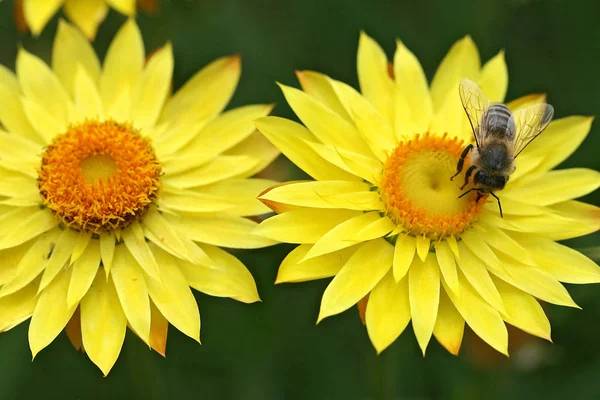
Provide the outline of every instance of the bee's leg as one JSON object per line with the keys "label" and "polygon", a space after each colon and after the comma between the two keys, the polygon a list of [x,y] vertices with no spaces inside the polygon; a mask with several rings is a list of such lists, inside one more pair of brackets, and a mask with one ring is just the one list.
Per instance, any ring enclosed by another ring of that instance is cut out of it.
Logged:
{"label": "bee's leg", "polygon": [[467,170],[465,174],[465,179],[464,183],[460,188],[461,191],[468,183],[471,175],[476,168],[476,166],[475,165],[471,165]]}
{"label": "bee's leg", "polygon": [[[469,193],[473,191],[478,191],[478,188],[472,188],[467,191],[461,194],[458,198],[462,198],[463,197]],[[479,192],[478,193],[479,195]]]}
{"label": "bee's leg", "polygon": [[488,192],[497,200],[499,208],[501,218],[503,218],[503,214],[500,200],[497,195],[496,195],[492,192]]}
{"label": "bee's leg", "polygon": [[473,144],[468,144],[463,151],[457,164],[457,171],[449,180],[453,180],[462,170],[464,163],[464,161],[467,156],[469,152],[473,148]]}

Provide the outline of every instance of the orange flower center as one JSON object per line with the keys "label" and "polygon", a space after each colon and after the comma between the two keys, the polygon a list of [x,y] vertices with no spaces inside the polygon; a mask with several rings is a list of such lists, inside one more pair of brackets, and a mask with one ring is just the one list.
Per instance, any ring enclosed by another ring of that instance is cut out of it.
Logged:
{"label": "orange flower center", "polygon": [[425,236],[433,240],[459,235],[472,224],[480,213],[487,196],[477,201],[477,194],[473,192],[461,198],[457,198],[465,191],[459,188],[464,175],[459,175],[454,182],[449,179],[456,171],[457,163],[464,146],[457,138],[449,139],[445,133],[442,137],[426,134],[398,144],[384,164],[382,179],[379,188],[380,194],[386,206],[387,213],[393,221],[408,233],[414,236]]}
{"label": "orange flower center", "polygon": [[109,121],[99,122],[92,119],[81,124],[70,126],[66,133],[57,136],[43,154],[38,180],[40,193],[45,206],[52,210],[62,223],[76,230],[94,233],[104,232],[126,227],[145,212],[155,198],[160,187],[161,168],[150,142],[130,125]]}

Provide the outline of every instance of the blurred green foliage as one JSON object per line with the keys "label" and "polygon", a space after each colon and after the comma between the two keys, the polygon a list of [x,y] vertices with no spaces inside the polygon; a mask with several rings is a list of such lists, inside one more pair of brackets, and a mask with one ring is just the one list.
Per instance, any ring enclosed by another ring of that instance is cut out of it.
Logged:
{"label": "blurred green foliage", "polygon": [[[511,359],[494,354],[467,332],[459,358],[450,355],[433,340],[424,359],[421,355],[410,327],[387,351],[377,357],[355,308],[315,325],[320,298],[328,281],[274,286],[277,266],[292,246],[282,245],[269,249],[237,253],[255,277],[263,302],[249,305],[196,293],[202,320],[201,346],[170,327],[166,359],[151,351],[129,331],[119,361],[107,378],[61,334],[32,364],[27,341],[27,322],[0,336],[0,399],[48,398],[53,399],[95,399],[114,398],[145,399],[188,398],[217,399],[529,399],[600,398],[600,288],[592,285],[568,288],[585,311],[550,306],[546,308],[553,327],[553,344],[511,331]],[[242,79],[230,107],[253,103],[278,103],[274,114],[295,119],[274,81],[296,86],[295,69],[315,69],[356,86],[356,53],[359,31],[364,29],[392,55],[398,37],[419,57],[429,78],[452,43],[467,33],[473,37],[484,61],[505,48],[510,77],[508,100],[531,92],[547,92],[558,118],[574,114],[592,115],[600,113],[600,3],[595,0],[421,1],[367,1],[175,0],[161,2],[159,15],[138,15],[147,52],[171,40],[175,58],[174,88],[181,86],[195,71],[217,57],[240,52],[243,56]],[[38,40],[17,33],[12,17],[12,1],[0,3],[0,63],[12,68],[20,45],[48,60],[59,17],[55,17]],[[600,124],[596,122],[583,146],[561,167],[585,167],[600,170]],[[112,11],[99,30],[94,46],[102,57],[124,17]],[[273,170],[283,179],[298,178],[302,173],[281,158]],[[579,249],[600,245],[599,233],[569,241],[569,245]],[[583,200],[600,205],[600,190]]]}

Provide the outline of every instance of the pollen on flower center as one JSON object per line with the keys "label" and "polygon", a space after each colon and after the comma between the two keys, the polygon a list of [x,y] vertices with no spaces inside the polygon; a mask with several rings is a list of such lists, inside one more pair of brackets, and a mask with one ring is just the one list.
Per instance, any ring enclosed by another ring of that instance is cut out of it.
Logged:
{"label": "pollen on flower center", "polygon": [[145,138],[132,126],[111,121],[98,122],[92,119],[83,123],[70,126],[66,133],[57,136],[42,155],[41,167],[38,180],[40,193],[45,206],[52,210],[62,223],[76,230],[94,233],[104,232],[126,227],[146,211],[155,198],[160,187],[161,169],[149,139]]}
{"label": "pollen on flower center", "polygon": [[408,233],[415,236],[425,236],[435,240],[445,237],[458,235],[468,228],[480,213],[487,196],[477,201],[477,193],[472,193],[461,198],[457,197],[464,192],[459,189],[460,184],[449,180],[456,170],[457,162],[463,149],[463,143],[455,138],[449,139],[445,133],[442,137],[426,134],[418,135],[413,139],[399,144],[392,152],[384,165],[382,179],[378,189],[385,204],[387,213],[393,221]]}

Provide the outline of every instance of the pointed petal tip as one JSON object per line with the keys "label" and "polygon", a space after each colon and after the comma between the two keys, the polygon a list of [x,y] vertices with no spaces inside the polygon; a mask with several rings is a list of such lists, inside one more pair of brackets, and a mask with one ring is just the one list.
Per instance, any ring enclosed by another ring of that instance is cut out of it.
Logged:
{"label": "pointed petal tip", "polygon": [[229,57],[229,61],[231,66],[237,67],[241,65],[242,57],[242,53],[237,53],[235,54],[234,54]]}

